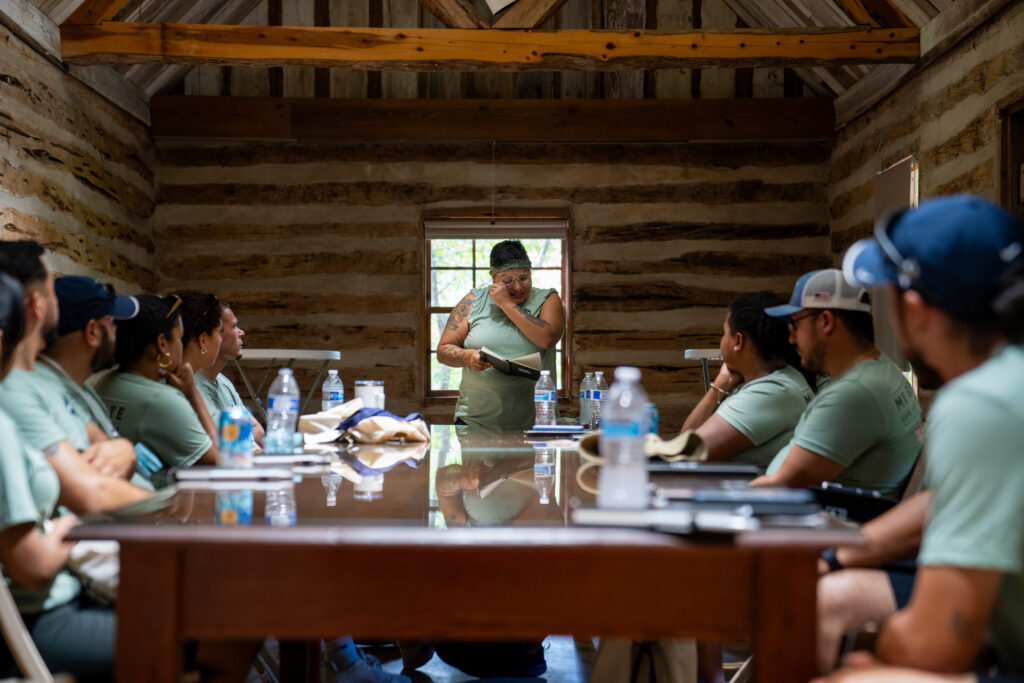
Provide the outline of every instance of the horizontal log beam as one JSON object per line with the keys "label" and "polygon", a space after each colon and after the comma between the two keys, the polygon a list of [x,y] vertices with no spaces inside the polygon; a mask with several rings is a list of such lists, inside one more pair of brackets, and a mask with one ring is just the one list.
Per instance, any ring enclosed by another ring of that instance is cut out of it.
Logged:
{"label": "horizontal log beam", "polygon": [[919,34],[916,29],[756,30],[676,33],[578,30],[552,31],[463,29],[291,27],[234,26],[105,22],[99,25],[65,25],[60,28],[64,60],[76,64],[171,63],[244,66],[298,65],[363,69],[444,70],[549,70],[554,69],[615,70],[733,66],[770,66],[911,63],[919,56]]}
{"label": "horizontal log beam", "polygon": [[415,141],[462,140],[560,142],[829,139],[835,124],[831,98],[651,100],[448,100],[202,97],[196,96],[155,96],[152,100],[153,135],[173,137],[267,139],[307,141],[337,140],[350,141]]}

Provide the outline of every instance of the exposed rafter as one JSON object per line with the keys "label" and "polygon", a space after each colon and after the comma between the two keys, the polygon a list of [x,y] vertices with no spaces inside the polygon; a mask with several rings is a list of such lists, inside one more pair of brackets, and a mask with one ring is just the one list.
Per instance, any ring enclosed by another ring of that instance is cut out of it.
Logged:
{"label": "exposed rafter", "polygon": [[503,29],[526,28],[537,28],[542,24],[564,4],[565,0],[519,0],[510,7],[492,24],[493,28]]}
{"label": "exposed rafter", "polygon": [[897,6],[886,0],[837,0],[852,18],[859,24],[877,27],[888,27],[902,28],[916,26]]}
{"label": "exposed rafter", "polygon": [[420,0],[420,3],[440,20],[449,27],[466,29],[481,28],[488,28],[487,24],[468,0]]}
{"label": "exposed rafter", "polygon": [[85,0],[73,12],[64,23],[69,24],[97,24],[111,19],[131,1],[129,0]]}
{"label": "exposed rafter", "polygon": [[69,64],[165,63],[251,66],[296,65],[374,69],[440,70],[457,69],[499,70],[564,69],[603,70],[731,66],[767,66],[912,63],[919,57],[918,29],[763,31],[661,33],[638,31],[561,31],[545,32],[520,30],[266,27],[128,23],[108,22],[100,25],[64,25],[61,30],[63,56]]}

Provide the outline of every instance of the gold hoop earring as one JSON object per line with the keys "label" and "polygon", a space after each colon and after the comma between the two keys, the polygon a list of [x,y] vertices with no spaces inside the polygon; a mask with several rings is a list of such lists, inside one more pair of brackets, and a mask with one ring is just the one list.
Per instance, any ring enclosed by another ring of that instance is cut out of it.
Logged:
{"label": "gold hoop earring", "polygon": [[157,364],[160,369],[165,369],[169,367],[172,363],[172,358],[170,352],[164,352],[167,358],[166,363],[161,362],[161,358],[158,357]]}

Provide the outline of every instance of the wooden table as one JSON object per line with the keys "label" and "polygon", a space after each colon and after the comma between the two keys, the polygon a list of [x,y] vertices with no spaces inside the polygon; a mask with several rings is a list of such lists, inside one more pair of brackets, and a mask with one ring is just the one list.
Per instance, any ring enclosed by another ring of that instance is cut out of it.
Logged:
{"label": "wooden table", "polygon": [[[335,517],[303,506],[320,485],[315,479],[297,486],[301,524],[293,528],[262,527],[259,499],[250,528],[194,524],[195,510],[209,505],[194,498],[186,522],[171,519],[86,523],[73,531],[74,538],[114,539],[122,543],[116,670],[118,682],[178,682],[182,641],[260,639],[272,634],[282,641],[302,641],[347,634],[374,640],[450,638],[464,640],[540,638],[552,633],[615,636],[644,639],[674,636],[712,639],[753,638],[757,652],[757,681],[808,681],[815,673],[816,558],[821,547],[852,538],[848,531],[766,530],[741,534],[731,542],[697,541],[645,531],[567,527],[563,525],[436,529],[426,527],[427,506],[419,503],[409,516],[386,523],[358,517],[377,503],[360,506],[340,496]],[[382,503],[394,505],[422,488],[428,469],[388,472]],[[569,467],[564,467],[562,500],[574,496]]]}

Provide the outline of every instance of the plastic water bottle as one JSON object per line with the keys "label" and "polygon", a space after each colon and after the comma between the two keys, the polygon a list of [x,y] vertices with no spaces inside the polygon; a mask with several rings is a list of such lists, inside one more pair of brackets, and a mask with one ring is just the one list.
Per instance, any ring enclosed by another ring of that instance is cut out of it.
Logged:
{"label": "plastic water bottle", "polygon": [[589,426],[590,422],[591,407],[590,402],[593,389],[594,379],[594,372],[587,372],[580,386],[579,397],[579,403],[580,413],[579,424],[585,427]]}
{"label": "plastic water bottle", "polygon": [[266,453],[291,453],[293,449],[293,439],[299,412],[299,389],[291,368],[281,368],[269,391],[267,407],[268,423],[265,438]]}
{"label": "plastic water bottle", "polygon": [[556,422],[556,403],[555,388],[548,370],[542,370],[539,378],[535,386],[534,396],[535,410],[535,425],[554,425]]}
{"label": "plastic water bottle", "polygon": [[647,396],[640,383],[640,369],[623,365],[615,370],[615,382],[609,393],[608,402],[601,427],[599,449],[603,460],[599,475],[597,502],[599,507],[616,508],[646,508],[648,503],[648,484],[647,461],[644,449],[644,440],[648,419]]}
{"label": "plastic water bottle", "polygon": [[550,500],[549,496],[553,488],[555,472],[555,464],[551,449],[543,445],[539,444],[535,449],[534,476],[534,482],[540,497],[539,500],[540,504],[549,504]]}
{"label": "plastic water bottle", "polygon": [[322,411],[326,411],[338,405],[344,404],[344,387],[343,383],[339,377],[337,369],[330,369],[328,372],[328,377],[322,385]]}
{"label": "plastic water bottle", "polygon": [[603,371],[596,371],[595,374],[593,387],[591,391],[590,410],[590,419],[592,429],[599,429],[601,426],[603,405],[608,393],[608,386],[605,380]]}

